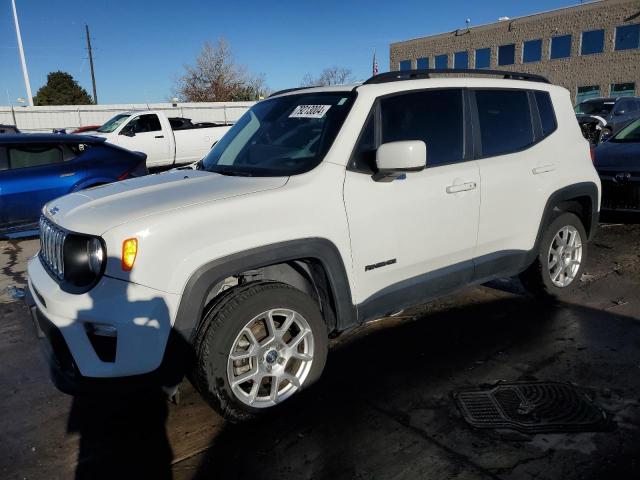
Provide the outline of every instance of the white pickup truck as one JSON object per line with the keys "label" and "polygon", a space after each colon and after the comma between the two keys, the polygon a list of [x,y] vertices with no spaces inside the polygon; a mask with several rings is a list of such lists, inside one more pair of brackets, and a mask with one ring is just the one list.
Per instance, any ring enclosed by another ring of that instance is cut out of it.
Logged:
{"label": "white pickup truck", "polygon": [[191,163],[202,159],[215,143],[229,130],[230,126],[208,122],[202,123],[192,123],[190,119],[175,117],[168,118],[162,111],[144,111],[126,112],[116,115],[93,132],[84,132],[98,136],[105,137],[107,141],[130,150],[144,152],[147,156],[147,168],[176,165]]}

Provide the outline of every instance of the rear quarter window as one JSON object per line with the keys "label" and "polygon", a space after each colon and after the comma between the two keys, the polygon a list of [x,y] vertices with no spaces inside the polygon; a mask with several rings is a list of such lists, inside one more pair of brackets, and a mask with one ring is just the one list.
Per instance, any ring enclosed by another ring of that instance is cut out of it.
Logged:
{"label": "rear quarter window", "polygon": [[478,113],[482,151],[482,157],[502,155],[515,152],[525,149],[534,142],[534,136],[528,97],[528,92],[524,90],[488,90],[475,90],[475,95]]}
{"label": "rear quarter window", "polygon": [[549,93],[544,91],[535,91],[534,93],[541,124],[542,136],[543,138],[551,134],[557,127],[557,122],[552,102]]}

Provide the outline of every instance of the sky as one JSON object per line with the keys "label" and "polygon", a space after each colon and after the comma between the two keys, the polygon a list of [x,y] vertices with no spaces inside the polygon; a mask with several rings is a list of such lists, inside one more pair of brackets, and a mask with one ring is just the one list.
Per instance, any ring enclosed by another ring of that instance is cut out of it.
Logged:
{"label": "sky", "polygon": [[[469,18],[472,26],[494,22],[501,16],[515,17],[576,4],[578,0],[526,0],[442,1],[312,0],[234,1],[152,0],[16,0],[27,64],[33,96],[46,81],[47,73],[58,70],[67,71],[91,94],[91,83],[84,27],[87,22],[91,31],[99,103],[140,103],[165,102],[171,98],[176,79],[183,73],[185,64],[192,64],[205,41],[213,43],[222,36],[230,44],[235,60],[254,74],[264,74],[267,85],[273,90],[298,86],[306,72],[316,76],[325,68],[333,65],[352,69],[355,79],[363,80],[371,76],[372,56],[375,49],[380,72],[389,71],[389,43],[466,27],[464,19]],[[19,58],[10,0],[0,0],[0,105],[18,105],[16,98],[26,96]]]}

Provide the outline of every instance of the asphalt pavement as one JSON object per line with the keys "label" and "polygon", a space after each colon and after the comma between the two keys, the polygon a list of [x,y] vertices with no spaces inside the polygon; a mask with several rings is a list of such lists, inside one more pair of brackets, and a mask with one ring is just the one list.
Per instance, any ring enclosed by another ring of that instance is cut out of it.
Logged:
{"label": "asphalt pavement", "polygon": [[[640,478],[640,225],[603,225],[589,248],[589,258],[578,289],[565,301],[547,305],[526,295],[514,279],[499,280],[364,326],[334,339],[324,375],[315,386],[263,418],[237,426],[224,421],[207,406],[185,381],[178,404],[168,402],[161,391],[135,395],[73,398],[58,392],[51,384],[27,310],[15,294],[25,283],[25,260],[38,249],[37,240],[0,242],[0,420],[0,479],[131,478],[218,479],[391,479],[418,478],[441,479],[563,479]],[[451,395],[457,390],[515,380],[568,382],[584,392],[614,420],[613,429],[605,432],[526,434],[508,430],[474,429],[464,421]]]}

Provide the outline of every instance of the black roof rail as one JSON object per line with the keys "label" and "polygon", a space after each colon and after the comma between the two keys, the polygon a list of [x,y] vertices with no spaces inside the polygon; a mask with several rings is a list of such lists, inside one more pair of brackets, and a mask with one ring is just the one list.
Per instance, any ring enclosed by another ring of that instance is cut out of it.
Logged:
{"label": "black roof rail", "polygon": [[371,77],[363,83],[363,85],[384,83],[396,81],[431,78],[431,74],[469,74],[484,75],[501,76],[505,79],[521,80],[525,80],[546,83],[550,83],[548,79],[540,75],[499,70],[477,69],[469,69],[454,68],[450,69],[420,69],[388,72],[382,73]]}
{"label": "black roof rail", "polygon": [[270,98],[279,95],[299,90],[301,90],[320,87],[320,85],[315,85],[313,86],[308,86],[291,88],[280,90],[273,93],[266,98]]}

